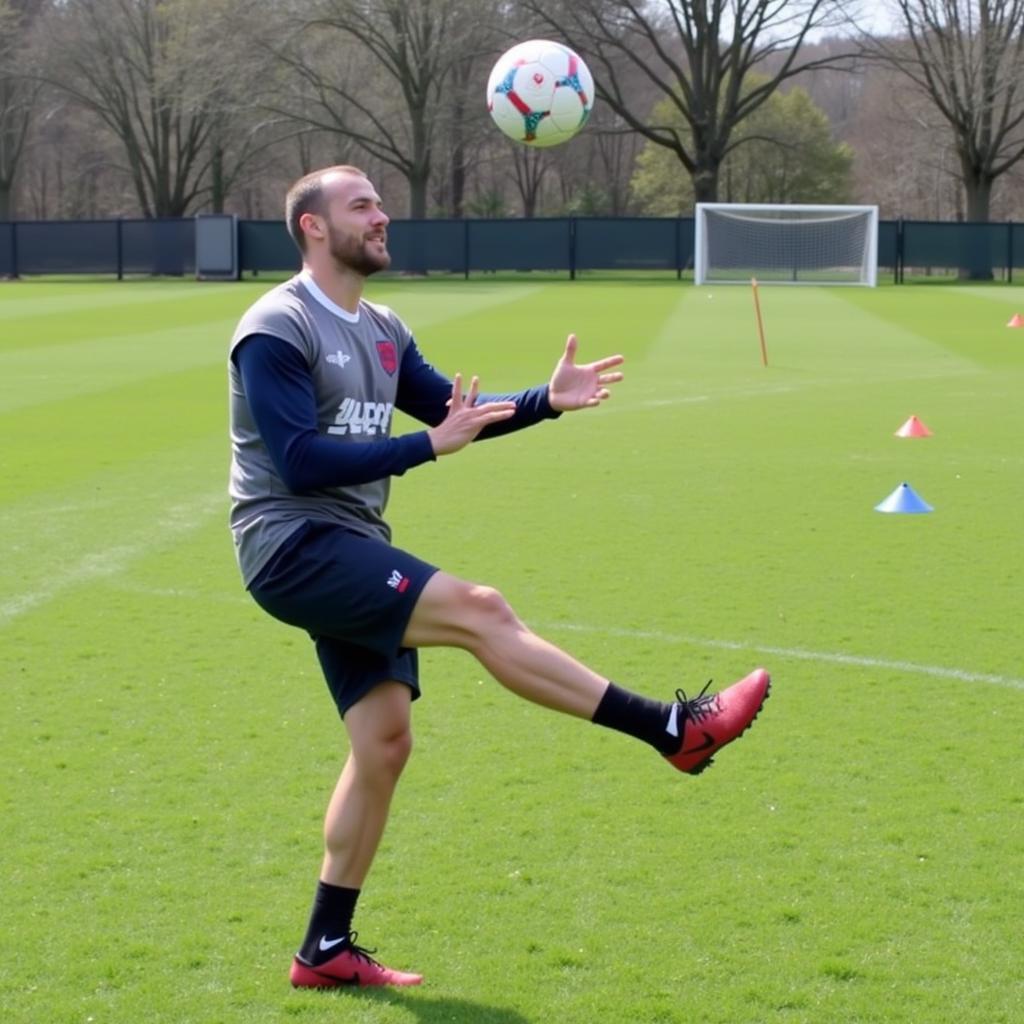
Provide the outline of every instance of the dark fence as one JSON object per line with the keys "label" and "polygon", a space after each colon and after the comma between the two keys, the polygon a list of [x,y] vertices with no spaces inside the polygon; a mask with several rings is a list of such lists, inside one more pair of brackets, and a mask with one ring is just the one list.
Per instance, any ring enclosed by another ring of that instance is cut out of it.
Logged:
{"label": "dark fence", "polygon": [[[694,225],[692,218],[592,218],[392,221],[388,231],[393,271],[417,273],[437,272],[556,271],[575,277],[577,272],[607,270],[674,271],[679,278],[693,267]],[[191,276],[196,272],[194,219],[0,222],[0,276],[84,274]],[[1024,223],[954,223],[899,220],[879,223],[878,267],[898,282],[914,271],[963,274],[977,278],[996,275],[1012,281],[1013,269],[1024,267]],[[297,270],[299,257],[281,221],[238,221],[239,268],[242,275]]]}

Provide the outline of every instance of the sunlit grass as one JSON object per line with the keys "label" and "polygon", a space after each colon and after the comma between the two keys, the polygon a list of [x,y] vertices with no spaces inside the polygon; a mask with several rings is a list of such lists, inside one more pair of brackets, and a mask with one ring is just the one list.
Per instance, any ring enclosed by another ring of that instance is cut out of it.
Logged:
{"label": "sunlit grass", "polygon": [[[545,379],[570,329],[579,333],[584,357],[624,351],[628,376],[608,405],[423,466],[394,483],[391,515],[397,542],[452,571],[499,586],[528,623],[621,683],[654,695],[728,682],[759,662],[773,670],[774,692],[755,728],[699,779],[680,777],[635,742],[515,701],[459,652],[424,651],[414,753],[355,925],[386,961],[427,975],[417,992],[293,993],[287,963],[301,937],[318,867],[321,812],[344,755],[344,739],[307,638],[269,620],[241,591],[226,528],[225,351],[232,324],[265,284],[0,285],[0,528],[0,626],[4,919],[0,997],[4,1022],[252,1022],[280,1020],[513,1024],[593,1021],[1012,1023],[1024,1001],[1019,963],[1020,739],[1024,725],[1024,670],[1019,661],[1024,333],[1004,326],[1024,305],[1022,289],[761,289],[770,366],[762,367],[749,287],[702,289],[672,281],[376,281],[370,297],[397,307],[439,369],[480,375],[484,389],[505,390]],[[929,516],[882,516],[873,508],[904,479],[937,510]],[[926,441],[892,436],[911,413],[935,431]]]}

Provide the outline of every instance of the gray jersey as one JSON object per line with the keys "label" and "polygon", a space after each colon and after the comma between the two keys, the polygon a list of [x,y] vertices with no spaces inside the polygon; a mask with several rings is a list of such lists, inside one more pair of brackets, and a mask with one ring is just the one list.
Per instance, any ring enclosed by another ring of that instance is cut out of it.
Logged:
{"label": "gray jersey", "polygon": [[[232,338],[231,353],[248,335],[263,334],[280,338],[297,348],[309,366],[317,402],[318,430],[340,441],[361,443],[389,437],[402,357],[412,338],[407,326],[388,308],[362,301],[354,318],[328,299],[305,272],[265,293],[243,316]],[[248,585],[280,545],[305,519],[325,520],[344,524],[358,533],[390,539],[390,530],[382,517],[391,484],[388,477],[363,484],[327,488],[308,494],[291,493],[277,472],[251,414],[236,365],[229,358],[231,459],[230,482],[231,509],[230,522],[243,579]]]}

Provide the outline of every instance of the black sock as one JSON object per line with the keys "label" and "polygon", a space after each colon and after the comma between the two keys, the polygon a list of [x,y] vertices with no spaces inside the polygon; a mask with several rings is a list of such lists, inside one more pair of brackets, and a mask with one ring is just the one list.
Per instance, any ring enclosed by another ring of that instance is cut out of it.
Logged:
{"label": "black sock", "polygon": [[333,958],[344,948],[351,930],[351,924],[360,890],[336,886],[320,881],[317,888],[306,935],[298,955],[308,963],[315,966]]}
{"label": "black sock", "polygon": [[676,723],[672,712],[673,704],[647,698],[623,689],[610,682],[592,718],[593,723],[625,733],[648,743],[664,755],[675,754],[682,746],[682,723],[678,723],[679,729],[669,732],[670,723]]}

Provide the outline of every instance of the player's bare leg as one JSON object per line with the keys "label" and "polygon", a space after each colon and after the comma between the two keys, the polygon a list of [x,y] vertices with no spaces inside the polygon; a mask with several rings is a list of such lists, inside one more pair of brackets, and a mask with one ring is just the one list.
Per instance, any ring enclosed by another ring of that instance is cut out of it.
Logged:
{"label": "player's bare leg", "polygon": [[412,748],[410,721],[411,692],[405,684],[393,682],[378,685],[347,711],[344,721],[350,740],[350,752],[327,809],[324,826],[325,853],[321,873],[321,880],[334,885],[361,888],[370,868],[386,824],[394,791]]}
{"label": "player's bare leg", "polygon": [[[387,822],[392,797],[413,745],[410,727],[410,689],[402,683],[393,682],[378,685],[348,710],[344,719],[350,740],[350,752],[327,809],[324,826],[325,851],[317,900],[326,904],[322,916],[315,910],[303,948],[292,964],[291,981],[298,987],[332,987],[342,985],[412,985],[421,982],[421,976],[386,968],[355,943],[356,933],[349,931],[356,900],[369,871]],[[330,923],[325,931],[317,916]]]}
{"label": "player's bare leg", "polygon": [[691,699],[679,689],[675,702],[654,701],[621,689],[526,627],[497,590],[438,572],[431,578],[419,597],[402,642],[411,647],[450,646],[467,650],[503,685],[518,695],[544,706],[613,728],[649,742],[678,769],[695,775],[707,767],[716,751],[742,734],[755,718],[768,694],[770,679],[762,668],[718,694],[701,694]]}

